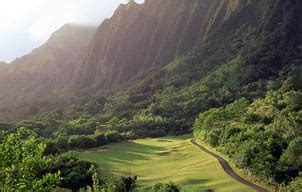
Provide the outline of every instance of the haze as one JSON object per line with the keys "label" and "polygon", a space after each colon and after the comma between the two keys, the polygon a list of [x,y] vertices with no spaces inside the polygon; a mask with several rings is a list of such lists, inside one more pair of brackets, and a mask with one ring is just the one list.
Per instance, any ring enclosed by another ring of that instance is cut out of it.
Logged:
{"label": "haze", "polygon": [[[0,31],[0,61],[4,61],[9,62],[30,52],[34,48],[39,46],[47,40],[52,33],[66,23],[76,23],[86,25],[97,25],[101,23],[105,17],[110,17],[117,6],[121,3],[125,3],[127,0],[21,0],[0,0],[0,16],[1,20]],[[143,2],[141,0],[136,2]]]}

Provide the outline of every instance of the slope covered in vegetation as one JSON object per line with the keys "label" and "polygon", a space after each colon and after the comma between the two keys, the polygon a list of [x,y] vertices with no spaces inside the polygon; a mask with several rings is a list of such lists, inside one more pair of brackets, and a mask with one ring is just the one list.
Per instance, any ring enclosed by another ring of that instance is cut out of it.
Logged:
{"label": "slope covered in vegetation", "polygon": [[[301,138],[302,42],[302,3],[297,0],[227,0],[223,1],[191,0],[164,0],[151,0],[142,5],[132,3],[121,6],[111,19],[105,21],[98,29],[83,63],[77,69],[71,84],[72,93],[62,89],[56,89],[60,96],[50,104],[41,103],[38,108],[44,108],[43,113],[39,110],[28,111],[18,107],[18,113],[27,113],[34,118],[23,122],[1,123],[0,128],[9,132],[14,132],[22,127],[26,127],[45,139],[48,144],[48,153],[64,152],[77,146],[81,148],[89,148],[123,140],[145,137],[156,137],[171,134],[177,135],[192,132],[194,127],[195,136],[205,140],[231,157],[237,165],[253,175],[277,185],[286,184],[294,191],[302,187],[299,173],[301,169]],[[37,105],[26,103],[26,109]],[[151,29],[146,23],[151,24]]]}
{"label": "slope covered in vegetation", "polygon": [[286,184],[294,178],[298,176],[301,169],[301,132],[302,92],[296,91],[279,91],[268,92],[265,98],[255,100],[251,103],[244,98],[222,108],[214,108],[201,114],[197,119],[194,125],[194,132],[196,137],[203,139],[213,146],[217,147],[232,158],[237,165],[252,174],[257,176],[263,180],[267,179],[274,184],[285,182]]}

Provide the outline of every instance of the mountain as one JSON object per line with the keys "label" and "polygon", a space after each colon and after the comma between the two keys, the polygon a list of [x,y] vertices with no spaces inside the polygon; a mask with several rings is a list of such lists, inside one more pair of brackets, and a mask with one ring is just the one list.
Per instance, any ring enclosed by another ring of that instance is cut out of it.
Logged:
{"label": "mountain", "polygon": [[[14,119],[20,115],[35,122],[24,124],[29,128],[44,136],[93,134],[103,129],[113,134],[117,132],[128,139],[192,133],[193,129],[195,137],[203,139],[232,158],[237,165],[252,175],[277,185],[281,183],[293,183],[293,187],[302,183],[298,173],[302,171],[301,155],[302,137],[301,127],[302,123],[302,2],[297,0],[146,0],[144,4],[130,3],[121,5],[110,19],[106,20],[96,29],[67,25],[55,33],[45,45],[8,65],[0,65],[0,90],[0,111],[3,118],[8,114]],[[94,137],[79,137],[79,139],[95,142]]]}
{"label": "mountain", "polygon": [[0,89],[6,91],[1,91],[0,96],[0,104],[1,108],[16,106],[20,106],[28,102],[38,104],[40,100],[46,100],[52,96],[55,90],[64,89],[68,88],[72,81],[73,75],[78,67],[83,61],[90,42],[95,32],[95,28],[70,24],[66,24],[57,31],[53,33],[49,40],[42,46],[32,51],[32,53],[17,59],[11,63],[5,66],[0,68]]}
{"label": "mountain", "polygon": [[[300,3],[294,0],[290,0],[285,2],[268,0],[263,1],[253,0],[147,0],[142,5],[134,2],[120,5],[112,17],[104,21],[96,30],[91,28],[67,25],[53,34],[47,43],[34,51],[30,54],[14,61],[0,71],[0,88],[7,91],[1,92],[0,101],[1,111],[7,111],[8,106],[15,106],[13,112],[17,110],[23,113],[19,106],[25,107],[28,114],[36,114],[42,109],[48,110],[71,103],[82,103],[91,100],[91,96],[111,91],[111,95],[120,95],[119,90],[128,95],[128,100],[142,102],[142,107],[147,107],[156,93],[168,89],[174,89],[169,105],[159,109],[170,118],[178,118],[189,116],[191,122],[199,112],[217,106],[223,105],[243,96],[251,99],[264,96],[269,81],[277,79],[276,85],[285,81],[288,74],[293,72],[299,61],[300,46],[301,16],[297,13],[300,9]],[[120,110],[117,102],[109,111],[116,116]],[[170,110],[171,102],[179,101],[177,110]],[[193,98],[189,95],[182,95],[185,89],[199,96]],[[208,90],[206,94],[198,92],[197,84]],[[186,102],[187,107],[176,117],[174,113],[182,108]],[[129,106],[139,106],[133,103]]]}
{"label": "mountain", "polygon": [[[130,138],[157,137],[169,134],[178,134],[191,133],[194,126],[194,136],[207,142],[233,159],[237,166],[256,178],[269,181],[276,186],[282,183],[290,185],[285,191],[301,191],[302,176],[298,174],[302,171],[301,151],[302,143],[302,83],[302,2],[295,0],[239,0],[235,1],[177,0],[151,0],[142,5],[133,3],[121,6],[111,19],[107,20],[98,28],[87,58],[83,65],[78,83],[84,87],[94,86],[100,94],[95,97],[88,97],[86,103],[78,105],[77,111],[80,117],[88,113],[108,129],[117,131],[126,135]],[[111,89],[114,91],[108,96],[105,92]]]}
{"label": "mountain", "polygon": [[220,28],[224,21],[228,20],[232,13],[247,3],[247,1],[231,0],[204,0],[200,1],[196,0],[185,1],[177,0],[148,0],[143,4],[131,3],[120,5],[112,17],[104,21],[98,29],[95,36],[86,61],[81,68],[82,72],[79,75],[79,81],[85,86],[96,83],[104,87],[116,86],[132,78],[141,72],[145,71],[153,67],[161,67],[171,62],[174,58],[187,52],[193,48],[196,44],[204,41],[212,34]]}
{"label": "mountain", "polygon": [[114,99],[105,112],[121,118],[131,118],[135,110],[144,110],[151,106],[156,109],[157,113],[173,121],[180,120],[187,123],[184,129],[189,130],[197,114],[212,107],[222,106],[242,97],[248,98],[252,100],[264,96],[266,92],[281,86],[293,74],[299,80],[301,53],[301,15],[297,13],[301,10],[301,3],[294,0],[285,1],[234,0],[217,1],[199,0],[186,1],[182,0],[148,0],[143,4],[129,3],[118,8],[112,18],[106,20],[100,25],[90,46],[87,57],[76,76],[76,86],[80,85],[85,88],[93,86],[96,92],[105,92],[109,90],[114,90]]}
{"label": "mountain", "polygon": [[[0,88],[7,91],[1,92],[0,101],[1,111],[7,111],[8,106],[16,106],[12,109],[22,112],[20,106],[27,108],[26,113],[34,114],[63,106],[88,102],[94,99],[90,96],[103,97],[111,97],[125,100],[108,105],[106,113],[119,117],[132,118],[132,109],[143,110],[152,104],[158,108],[159,114],[170,119],[189,119],[185,129],[190,128],[197,114],[210,108],[227,104],[241,97],[252,99],[264,96],[267,91],[280,85],[287,79],[290,74],[298,74],[301,49],[301,28],[300,3],[294,0],[285,1],[229,0],[147,0],[142,5],[134,2],[120,5],[112,17],[104,21],[97,29],[70,25],[66,25],[52,35],[48,42],[28,55],[14,61],[0,71]],[[128,108],[125,113],[120,105],[124,105]],[[92,111],[101,112],[102,107]],[[171,96],[165,98],[167,91]]]}

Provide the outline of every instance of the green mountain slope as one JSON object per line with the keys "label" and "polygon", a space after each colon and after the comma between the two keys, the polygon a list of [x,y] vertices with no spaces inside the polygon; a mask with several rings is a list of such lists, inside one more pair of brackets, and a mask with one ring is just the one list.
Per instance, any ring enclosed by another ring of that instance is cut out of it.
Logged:
{"label": "green mountain slope", "polygon": [[[275,184],[288,183],[302,170],[301,157],[301,130],[302,48],[302,2],[295,0],[190,0],[148,0],[142,5],[134,3],[120,6],[114,15],[99,26],[86,55],[69,76],[67,83],[53,89],[62,97],[44,99],[45,103],[40,104],[37,110],[25,110],[18,104],[15,109],[21,114],[29,111],[32,116],[36,115],[33,121],[38,122],[39,128],[51,136],[79,134],[92,134],[96,131],[117,131],[123,134],[126,138],[151,137],[192,132],[193,124],[198,138],[204,139],[234,158],[238,165],[254,175]],[[30,108],[36,105],[29,102],[24,107]],[[69,87],[73,92],[65,91]],[[298,179],[293,185],[299,185]],[[69,69],[63,72],[64,77]],[[47,103],[51,99],[53,104]],[[32,98],[40,95],[34,94]],[[9,113],[15,115],[16,111]],[[11,103],[15,101],[4,101]]]}
{"label": "green mountain slope", "polygon": [[[57,31],[53,33],[49,40],[42,46],[33,50],[30,54],[17,59],[12,62],[8,65],[1,67],[0,65],[0,91],[0,110],[6,114],[13,117],[29,117],[26,115],[34,114],[44,110],[49,110],[54,96],[61,98],[58,92],[63,92],[59,90],[69,89],[71,87],[74,76],[78,67],[83,61],[91,39],[95,31],[95,27],[80,26],[72,24],[66,24]],[[55,102],[59,102],[58,98]]]}
{"label": "green mountain slope", "polygon": [[143,4],[129,3],[118,8],[112,18],[106,20],[101,24],[96,33],[93,44],[90,50],[88,60],[82,65],[82,71],[79,75],[79,80],[82,85],[96,84],[102,87],[109,87],[121,85],[127,82],[139,73],[146,71],[153,67],[160,67],[164,66],[173,60],[176,56],[181,55],[192,49],[198,41],[203,42],[211,34],[220,28],[225,19],[226,21],[234,11],[245,4],[245,1],[223,0],[205,0],[201,1],[197,0],[188,1],[160,0],[148,0]]}
{"label": "green mountain slope", "polygon": [[[251,100],[265,95],[267,91],[279,89],[283,82],[289,79],[294,83],[293,87],[300,88],[299,84],[301,71],[301,37],[298,31],[301,31],[301,17],[298,13],[301,9],[299,3],[288,1],[251,1],[245,5],[235,10],[217,31],[194,47],[188,54],[178,57],[169,64],[163,67],[156,67],[141,73],[133,79],[119,92],[109,99],[106,106],[98,109],[105,120],[115,117],[135,120],[135,116],[143,115],[147,116],[151,115],[163,117],[169,122],[165,131],[180,132],[190,131],[191,126],[197,114],[211,108],[225,105],[244,96]],[[86,104],[86,112],[91,103]],[[98,97],[102,97],[102,93]]]}

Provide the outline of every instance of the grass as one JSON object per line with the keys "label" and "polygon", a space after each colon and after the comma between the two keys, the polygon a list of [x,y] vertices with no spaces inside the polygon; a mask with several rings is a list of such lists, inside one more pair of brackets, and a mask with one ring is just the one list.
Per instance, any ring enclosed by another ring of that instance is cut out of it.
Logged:
{"label": "grass", "polygon": [[150,185],[161,182],[162,183],[167,183],[171,181],[181,186],[186,191],[196,191],[200,192],[205,188],[214,190],[215,191],[231,192],[242,191],[248,192],[253,190],[229,177],[223,170],[218,162],[212,157],[201,151],[195,146],[190,143],[190,136],[184,137],[169,137],[153,139],[143,139],[130,142],[119,143],[106,146],[102,148],[92,150],[79,153],[80,158],[92,162],[97,163],[104,172],[111,173],[118,175],[132,174],[137,175],[140,183],[144,185]]}
{"label": "grass", "polygon": [[236,173],[243,178],[249,181],[265,188],[269,190],[270,191],[275,191],[275,188],[272,186],[267,184],[267,183],[259,181],[260,180],[254,181],[256,180],[250,180],[252,179],[243,172],[243,171],[236,167],[236,166],[232,161],[227,155],[225,155],[217,150],[215,149],[217,148],[212,147],[208,144],[199,139],[195,140],[201,145],[207,148],[208,150],[217,154],[223,158],[228,161],[229,164]]}

